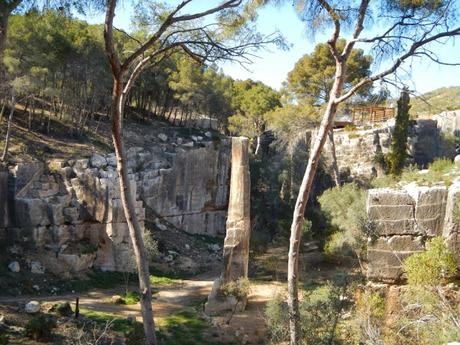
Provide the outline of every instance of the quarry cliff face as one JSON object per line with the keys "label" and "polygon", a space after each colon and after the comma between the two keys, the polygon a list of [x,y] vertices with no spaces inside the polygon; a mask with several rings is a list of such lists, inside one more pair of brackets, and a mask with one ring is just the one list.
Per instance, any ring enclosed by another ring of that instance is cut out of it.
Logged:
{"label": "quarry cliff face", "polygon": [[[9,243],[17,246],[32,245],[33,250],[28,250],[32,259],[38,259],[50,272],[78,272],[93,266],[105,270],[124,270],[132,255],[129,236],[120,197],[119,184],[114,154],[96,155],[86,159],[21,163],[11,168],[9,172],[0,171],[0,236]],[[128,151],[129,176],[136,200],[136,212],[143,227],[147,222],[153,229],[162,230],[169,226],[181,229],[190,233],[217,236],[225,234],[225,226],[229,187],[230,140],[226,138],[212,141],[200,138],[187,142],[180,140],[172,145],[157,145],[151,148],[131,147]]]}
{"label": "quarry cliff face", "polygon": [[[389,154],[394,126],[394,119],[380,124],[377,128],[346,130],[342,129],[334,130],[334,138],[337,160],[340,171],[347,171],[354,178],[379,176],[383,175],[382,167],[376,159],[379,154]],[[411,163],[421,166],[426,166],[438,157],[449,157],[453,159],[456,155],[455,148],[455,143],[449,140],[449,136],[460,135],[460,110],[444,112],[436,115],[429,119],[417,119],[411,129],[408,141],[408,147],[411,158]],[[332,162],[331,146],[328,141],[322,154],[322,158],[330,169]]]}

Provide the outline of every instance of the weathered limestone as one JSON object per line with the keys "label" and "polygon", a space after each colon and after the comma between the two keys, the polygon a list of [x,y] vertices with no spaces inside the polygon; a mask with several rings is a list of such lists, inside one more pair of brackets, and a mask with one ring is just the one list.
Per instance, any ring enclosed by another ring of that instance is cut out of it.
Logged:
{"label": "weathered limestone", "polygon": [[224,243],[223,256],[223,269],[221,277],[214,282],[212,291],[205,306],[206,313],[211,314],[221,311],[234,309],[236,307],[240,310],[244,310],[247,301],[242,301],[237,305],[236,299],[230,296],[226,298],[220,295],[220,290],[223,285],[236,281],[241,278],[247,278],[248,272],[249,247],[250,233],[251,229],[250,222],[250,181],[248,147],[248,138],[238,137],[240,138],[232,138],[232,153],[231,176],[230,193],[228,215],[226,226],[227,231]]}
{"label": "weathered limestone", "polygon": [[[82,271],[94,266],[104,270],[124,270],[131,265],[133,256],[129,234],[120,197],[119,184],[114,154],[104,156],[96,154],[88,159],[68,160],[58,159],[49,161],[46,165],[40,162],[21,163],[9,171],[15,185],[7,187],[8,172],[0,171],[0,236],[6,226],[13,230],[8,233],[17,244],[27,238],[35,248],[34,259],[42,262],[46,270],[57,273]],[[136,213],[143,227],[146,218],[153,223],[159,219],[191,233],[214,235],[224,234],[228,194],[230,140],[224,139],[204,142],[202,138],[195,148],[187,149],[175,146],[155,146],[150,149],[132,147],[127,150],[129,178],[136,205]],[[8,187],[15,196],[11,215],[6,214],[6,198]]]}
{"label": "weathered limestone", "polygon": [[[352,177],[371,177],[381,174],[378,159],[381,153],[386,154],[390,149],[394,124],[394,118],[374,128],[366,129],[358,129],[350,131],[342,129],[334,129],[334,139],[338,166],[341,171],[348,170]],[[408,141],[409,151],[414,163],[425,166],[438,157],[449,157],[453,159],[456,155],[454,142],[445,139],[444,134],[460,136],[460,110],[440,113],[431,119],[418,119],[412,128]],[[322,158],[330,168],[332,163],[330,142],[325,146]]]}
{"label": "weathered limestone", "polygon": [[443,186],[418,186],[413,183],[398,189],[383,188],[369,190],[367,200],[367,212],[369,219],[374,226],[378,237],[376,241],[368,243],[368,278],[373,282],[398,283],[404,279],[402,268],[402,264],[405,258],[416,252],[423,251],[427,240],[436,236],[444,236],[451,247],[458,253],[458,226],[455,221],[455,213],[456,201],[460,193],[460,184],[454,184],[448,189]]}
{"label": "weathered limestone", "polygon": [[460,269],[460,216],[459,212],[460,194],[460,182],[456,180],[449,188],[447,199],[446,210],[443,227],[443,231],[442,236],[445,238],[447,246],[452,250],[455,256],[457,264]]}

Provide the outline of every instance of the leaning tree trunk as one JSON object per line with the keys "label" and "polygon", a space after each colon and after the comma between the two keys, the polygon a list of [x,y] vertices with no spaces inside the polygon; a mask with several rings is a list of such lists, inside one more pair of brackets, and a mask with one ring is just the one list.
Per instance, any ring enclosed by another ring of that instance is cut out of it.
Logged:
{"label": "leaning tree trunk", "polygon": [[123,144],[121,126],[121,119],[123,115],[124,101],[122,95],[123,85],[121,74],[118,79],[114,77],[114,82],[112,98],[112,135],[117,161],[117,170],[119,178],[121,200],[127,222],[136,260],[138,271],[140,294],[141,295],[140,302],[146,341],[146,345],[157,345],[152,306],[152,294],[149,276],[149,271],[148,256],[143,239],[143,231],[135,212],[135,202],[128,176],[126,153]]}
{"label": "leaning tree trunk", "polygon": [[290,335],[290,345],[299,345],[301,336],[300,331],[300,319],[298,289],[298,273],[301,235],[304,222],[304,213],[309,197],[322,150],[326,141],[329,132],[332,128],[333,120],[337,111],[338,104],[335,101],[342,91],[345,72],[345,63],[337,63],[334,83],[330,92],[330,96],[327,107],[324,114],[310,155],[305,173],[300,187],[294,210],[291,230],[288,260],[288,304]]}
{"label": "leaning tree trunk", "polygon": [[257,135],[256,142],[256,147],[254,153],[254,155],[258,156],[260,150],[261,142],[261,136],[259,135]]}
{"label": "leaning tree trunk", "polygon": [[5,141],[3,153],[1,159],[0,157],[0,161],[4,162],[6,159],[8,152],[11,134],[11,129],[12,121],[15,109],[15,97],[13,93],[11,100],[11,106],[7,124],[7,128]]}
{"label": "leaning tree trunk", "polygon": [[335,144],[334,137],[333,129],[332,127],[328,134],[331,152],[332,165],[333,175],[334,181],[337,187],[340,187],[341,185],[340,177],[340,173],[337,160]]}

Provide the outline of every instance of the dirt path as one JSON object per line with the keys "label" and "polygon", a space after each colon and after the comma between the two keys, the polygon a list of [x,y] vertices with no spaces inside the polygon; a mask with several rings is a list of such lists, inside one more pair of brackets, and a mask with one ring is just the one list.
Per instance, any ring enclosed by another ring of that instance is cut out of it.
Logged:
{"label": "dirt path", "polygon": [[[222,340],[233,341],[237,338],[241,341],[245,337],[248,344],[263,344],[266,328],[263,315],[266,302],[273,297],[276,292],[283,289],[283,284],[276,282],[261,282],[257,281],[252,283],[247,307],[244,312],[235,314],[230,323],[227,324],[228,316],[224,315],[213,318],[212,324],[225,334]],[[153,304],[156,319],[160,319],[171,315],[187,307],[193,306],[205,301],[212,287],[215,273],[206,273],[189,279],[180,280],[177,284],[160,286],[155,288],[159,291],[155,295]],[[36,300],[42,302],[68,302],[74,305],[76,297],[80,297],[80,307],[92,310],[111,314],[115,317],[125,318],[129,315],[133,315],[140,320],[141,316],[139,304],[131,305],[120,305],[111,303],[111,297],[116,294],[120,294],[122,287],[115,289],[98,289],[82,294],[70,294],[54,296],[25,296],[6,298],[0,298],[0,305],[11,304],[24,304],[31,300]]]}
{"label": "dirt path", "polygon": [[[159,292],[155,294],[153,303],[156,317],[163,317],[175,312],[185,307],[193,305],[204,300],[207,296],[211,289],[214,278],[208,274],[204,274],[188,279],[181,280],[173,284],[154,287]],[[80,300],[80,307],[102,312],[110,313],[116,316],[124,317],[131,315],[141,316],[139,304],[129,305],[111,304],[111,296],[120,294],[123,289],[122,287],[117,289],[95,289],[86,293],[69,294],[52,296],[29,296],[7,297],[0,297],[0,304],[24,304],[31,300],[35,300],[41,302],[64,302],[75,303],[75,300],[78,296]]]}

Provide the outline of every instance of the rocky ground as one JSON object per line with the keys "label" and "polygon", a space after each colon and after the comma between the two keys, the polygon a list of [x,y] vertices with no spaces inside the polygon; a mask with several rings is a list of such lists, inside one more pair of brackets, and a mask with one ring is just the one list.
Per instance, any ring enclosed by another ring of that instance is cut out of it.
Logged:
{"label": "rocky ground", "polygon": [[[181,345],[204,344],[266,344],[267,336],[264,313],[266,303],[277,294],[286,292],[285,276],[286,272],[287,250],[284,246],[269,249],[266,253],[254,256],[251,262],[251,283],[249,299],[246,310],[236,313],[232,318],[230,313],[217,315],[211,318],[203,314],[203,307],[214,281],[220,273],[218,265],[208,266],[207,272],[180,279],[156,278],[154,285],[154,309],[157,326],[161,334],[173,334],[180,339],[175,342],[166,339],[162,344],[176,344]],[[0,324],[4,333],[7,331],[12,340],[10,344],[37,344],[23,336],[26,321],[34,315],[25,312],[26,303],[34,300],[40,303],[42,312],[49,315],[51,306],[57,303],[69,302],[74,310],[76,296],[80,298],[80,306],[83,320],[87,322],[115,319],[122,323],[133,319],[140,320],[140,308],[138,303],[130,305],[114,304],[114,295],[123,294],[124,286],[119,284],[108,288],[92,288],[86,292],[74,293],[58,293],[53,295],[33,296],[0,297],[0,315],[4,316]],[[333,278],[338,272],[354,270],[354,264],[348,260],[338,262],[325,259],[317,250],[313,249],[303,255],[301,271],[304,284],[323,284]],[[59,328],[55,332],[63,332],[66,327],[76,327],[73,317],[57,317]],[[199,336],[195,334],[191,327],[198,323],[201,327]],[[186,340],[181,340],[183,330],[186,334]],[[56,339],[47,343],[60,344]],[[135,285],[130,288],[135,291]]]}

